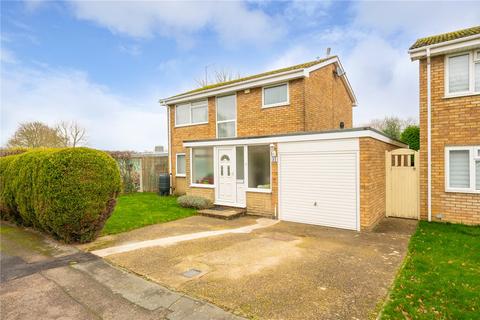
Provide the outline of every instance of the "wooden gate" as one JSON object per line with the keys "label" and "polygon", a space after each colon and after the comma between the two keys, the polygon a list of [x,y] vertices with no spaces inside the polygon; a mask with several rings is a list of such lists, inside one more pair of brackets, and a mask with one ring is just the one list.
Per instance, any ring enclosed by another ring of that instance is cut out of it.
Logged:
{"label": "wooden gate", "polygon": [[419,152],[409,149],[397,149],[386,153],[386,212],[387,217],[395,217],[419,219]]}

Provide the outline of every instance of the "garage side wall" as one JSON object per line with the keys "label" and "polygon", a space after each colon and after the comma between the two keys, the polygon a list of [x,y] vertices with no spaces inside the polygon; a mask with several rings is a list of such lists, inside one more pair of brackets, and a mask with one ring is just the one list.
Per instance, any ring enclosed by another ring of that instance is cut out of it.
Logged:
{"label": "garage side wall", "polygon": [[399,147],[371,138],[360,138],[360,222],[361,230],[368,230],[372,228],[379,222],[381,218],[385,216],[386,204],[386,180],[385,157],[385,151],[390,151]]}

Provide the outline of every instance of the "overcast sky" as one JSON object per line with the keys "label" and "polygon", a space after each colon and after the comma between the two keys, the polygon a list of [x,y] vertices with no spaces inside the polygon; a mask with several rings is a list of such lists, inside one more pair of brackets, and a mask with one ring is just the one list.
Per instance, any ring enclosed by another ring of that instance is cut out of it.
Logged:
{"label": "overcast sky", "polygon": [[372,119],[390,115],[418,118],[418,63],[410,62],[407,50],[416,38],[468,27],[480,24],[480,2],[347,2],[343,1],[305,2],[249,1],[245,2],[73,1],[1,1],[1,145],[5,144],[20,122],[39,120],[52,125],[61,120],[75,120],[88,129],[88,146],[113,150],[152,150],[154,145],[166,144],[166,112],[158,103],[159,99],[196,87],[195,79],[202,78],[206,64],[210,70],[225,69],[247,75],[312,60],[324,56],[327,47],[332,47],[332,54],[339,55],[359,101],[358,107],[354,109],[354,125],[363,125]]}

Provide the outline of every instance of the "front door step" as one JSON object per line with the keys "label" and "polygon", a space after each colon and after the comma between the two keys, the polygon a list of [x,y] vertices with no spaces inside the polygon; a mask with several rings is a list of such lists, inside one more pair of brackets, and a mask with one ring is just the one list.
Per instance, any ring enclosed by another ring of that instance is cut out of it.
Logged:
{"label": "front door step", "polygon": [[215,206],[215,207],[208,209],[198,210],[198,214],[205,216],[222,219],[229,220],[237,218],[245,214],[246,213],[246,209],[242,208],[238,208],[222,206]]}

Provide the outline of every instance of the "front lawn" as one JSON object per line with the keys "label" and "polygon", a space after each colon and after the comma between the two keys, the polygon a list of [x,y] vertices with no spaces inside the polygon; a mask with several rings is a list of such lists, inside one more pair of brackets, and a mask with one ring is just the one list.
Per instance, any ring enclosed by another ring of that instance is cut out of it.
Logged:
{"label": "front lawn", "polygon": [[135,193],[118,196],[116,207],[112,215],[107,221],[101,235],[115,234],[153,224],[166,222],[195,215],[195,209],[181,208],[177,203],[177,198],[173,196],[160,196],[154,193]]}
{"label": "front lawn", "polygon": [[396,280],[389,300],[383,310],[382,319],[480,319],[480,227],[434,223],[430,223],[422,221],[410,242],[408,255],[404,266]]}

